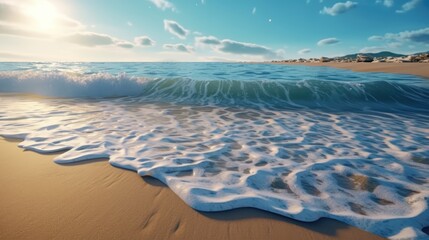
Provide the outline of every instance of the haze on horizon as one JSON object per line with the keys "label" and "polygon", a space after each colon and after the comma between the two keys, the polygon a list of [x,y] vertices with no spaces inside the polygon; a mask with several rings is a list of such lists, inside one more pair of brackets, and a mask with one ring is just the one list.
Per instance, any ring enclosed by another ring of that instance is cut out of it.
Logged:
{"label": "haze on horizon", "polygon": [[429,0],[293,0],[289,1],[269,0],[133,0],[126,1],[102,0],[87,1],[83,0],[0,0],[0,61],[260,61],[290,58],[328,57],[344,55],[351,53],[389,51],[406,54],[429,50]]}

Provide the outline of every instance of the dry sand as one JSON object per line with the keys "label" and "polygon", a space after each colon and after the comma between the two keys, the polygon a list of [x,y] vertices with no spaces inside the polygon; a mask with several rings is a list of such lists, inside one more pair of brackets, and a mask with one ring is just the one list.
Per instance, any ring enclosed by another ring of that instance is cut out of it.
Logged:
{"label": "dry sand", "polygon": [[408,74],[420,76],[425,78],[429,78],[429,64],[425,63],[344,63],[328,62],[326,63],[273,63],[276,64],[303,65],[310,66],[324,66],[345,69],[362,72],[382,72],[391,73]]}
{"label": "dry sand", "polygon": [[96,160],[79,164],[59,165],[52,162],[55,155],[42,155],[17,148],[17,141],[0,139],[0,239],[205,239],[357,239],[383,239],[372,234],[330,219],[322,219],[313,223],[305,223],[254,209],[243,209],[214,213],[199,212],[189,207],[166,186],[153,178],[142,178],[133,172],[113,167],[105,160]]}

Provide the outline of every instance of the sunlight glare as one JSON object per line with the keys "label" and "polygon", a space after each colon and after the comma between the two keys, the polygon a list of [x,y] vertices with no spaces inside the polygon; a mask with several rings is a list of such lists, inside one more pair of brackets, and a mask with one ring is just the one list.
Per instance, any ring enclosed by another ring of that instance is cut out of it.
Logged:
{"label": "sunlight glare", "polygon": [[58,16],[57,8],[47,1],[43,0],[36,0],[33,4],[28,7],[27,11],[28,15],[34,18],[36,24],[39,30],[49,30],[55,27],[56,20]]}

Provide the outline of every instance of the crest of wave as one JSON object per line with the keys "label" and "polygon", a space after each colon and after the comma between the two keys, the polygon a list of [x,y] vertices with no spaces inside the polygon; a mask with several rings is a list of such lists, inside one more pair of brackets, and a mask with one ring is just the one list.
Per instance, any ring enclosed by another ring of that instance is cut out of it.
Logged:
{"label": "crest of wave", "polygon": [[38,72],[30,71],[24,72],[12,71],[10,72],[0,72],[0,89],[4,92],[9,92],[32,93],[56,97],[77,97],[98,98],[111,97],[134,96],[138,95],[141,91],[143,83],[146,79],[137,77],[129,76],[123,73],[115,75],[106,73],[84,74],[65,72]]}

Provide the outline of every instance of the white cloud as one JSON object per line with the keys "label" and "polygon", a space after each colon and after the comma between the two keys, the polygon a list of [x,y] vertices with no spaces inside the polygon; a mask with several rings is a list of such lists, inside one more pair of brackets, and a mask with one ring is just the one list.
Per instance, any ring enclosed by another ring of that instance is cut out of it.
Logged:
{"label": "white cloud", "polygon": [[[39,7],[48,7],[52,8],[51,17],[50,21],[54,23],[53,29],[39,29],[37,25],[37,16],[28,11],[36,6],[31,4],[39,4],[39,1],[20,1],[19,4],[14,2],[8,3],[0,0],[0,35],[7,35],[20,37],[33,38],[48,40],[56,40],[59,42],[66,42],[88,47],[107,46],[113,46],[130,49],[136,46],[134,43],[127,41],[105,34],[85,30],[87,27],[83,25],[78,21],[58,12],[53,5],[41,6]],[[40,1],[40,4],[51,4],[48,2]],[[127,25],[132,26],[132,22],[127,21]]]}
{"label": "white cloud", "polygon": [[378,46],[374,46],[366,47],[362,48],[359,52],[364,53],[373,53],[377,52],[386,51],[390,49],[395,49],[402,46],[402,43],[400,42],[392,42],[390,43],[385,44],[387,45]]}
{"label": "white cloud", "polygon": [[132,27],[133,25],[133,23],[129,21],[127,23],[128,26]]}
{"label": "white cloud", "polygon": [[185,39],[189,32],[190,31],[186,29],[178,23],[174,21],[170,20],[164,20],[164,29],[174,35],[181,39]]}
{"label": "white cloud", "polygon": [[306,54],[311,52],[311,49],[305,48],[307,49],[302,49],[298,51],[298,55],[299,54],[301,55]]}
{"label": "white cloud", "polygon": [[67,36],[63,37],[63,40],[76,44],[91,47],[99,46],[104,45],[111,45],[115,43],[115,40],[110,36],[105,34],[101,34],[92,32],[76,32],[78,33],[71,34]]}
{"label": "white cloud", "polygon": [[394,1],[392,0],[384,0],[383,3],[386,7],[390,7],[394,5]]}
{"label": "white cloud", "polygon": [[381,36],[373,35],[375,36],[371,36],[367,39],[370,41],[379,41],[385,39]]}
{"label": "white cloud", "polygon": [[374,53],[384,51],[386,50],[386,47],[382,46],[372,46],[368,47],[365,47],[363,48],[358,52],[363,53]]}
{"label": "white cloud", "polygon": [[[378,46],[366,47],[361,50],[363,52],[368,52],[381,51],[387,49],[394,49],[398,48],[402,46],[407,42],[412,44],[412,42],[417,43],[429,45],[429,28],[422,29],[410,31],[405,31],[397,33],[387,33],[382,36],[375,35],[368,38],[369,41],[384,41],[384,46]],[[410,46],[412,45],[407,45]]]}
{"label": "white cloud", "polygon": [[324,7],[323,10],[320,11],[321,14],[327,14],[333,16],[344,13],[350,10],[351,9],[355,8],[358,4],[357,2],[348,1],[346,2],[340,2],[336,3],[331,7]]}
{"label": "white cloud", "polygon": [[106,34],[97,33],[93,32],[75,32],[77,33],[70,34],[61,38],[62,40],[79,45],[89,47],[105,46],[110,45],[114,45],[123,48],[133,48],[134,44],[130,42],[122,40],[115,39],[115,38]]}
{"label": "white cloud", "polygon": [[256,8],[255,6],[252,10],[252,13],[253,15],[256,14]]}
{"label": "white cloud", "polygon": [[254,56],[263,57],[268,59],[279,58],[282,52],[278,51],[274,51],[267,47],[251,43],[240,42],[228,39],[219,40],[219,39],[213,36],[203,36],[195,38],[195,42],[197,46],[202,45],[210,46],[214,50],[218,52],[230,54]]}
{"label": "white cloud", "polygon": [[7,24],[1,24],[0,22],[0,35],[6,35],[23,37],[32,38],[45,38],[52,37],[48,34],[32,30],[27,28],[23,28],[19,26]]}
{"label": "white cloud", "polygon": [[57,20],[59,24],[59,26],[64,27],[77,29],[81,29],[85,27],[83,24],[76,20],[68,17],[67,16],[63,16],[58,19]]}
{"label": "white cloud", "polygon": [[201,37],[196,37],[195,40],[196,44],[199,45],[217,45],[221,44],[221,41],[216,38],[217,37],[209,36],[203,36]]}
{"label": "white cloud", "polygon": [[224,53],[236,54],[261,56],[265,58],[275,58],[280,57],[278,53],[264,46],[258,45],[257,44],[240,42],[227,39],[223,39],[217,50]]}
{"label": "white cloud", "polygon": [[382,4],[387,7],[392,7],[394,4],[394,0],[377,0],[376,3],[381,4]]}
{"label": "white cloud", "polygon": [[396,10],[397,13],[404,13],[409,11],[415,8],[421,1],[422,0],[412,0],[408,2],[406,2],[406,3],[402,5],[400,10]]}
{"label": "white cloud", "polygon": [[7,22],[19,23],[20,22],[25,22],[28,20],[29,16],[25,14],[24,10],[20,7],[16,5],[0,2],[0,21]]}
{"label": "white cloud", "polygon": [[122,48],[130,49],[134,47],[134,44],[130,42],[126,41],[117,41],[116,40],[115,45]]}
{"label": "white cloud", "polygon": [[158,8],[162,10],[172,9],[170,10],[174,11],[175,8],[173,4],[170,2],[166,0],[148,0],[151,2]]}
{"label": "white cloud", "polygon": [[139,36],[134,39],[135,44],[138,46],[153,46],[157,43],[156,42],[147,36]]}
{"label": "white cloud", "polygon": [[390,33],[385,34],[384,38],[388,40],[405,41],[410,41],[414,42],[421,43],[429,44],[429,28],[423,28],[425,29],[421,29],[412,31],[406,31],[394,34]]}
{"label": "white cloud", "polygon": [[397,48],[403,45],[402,44],[401,42],[390,42],[392,43],[388,43],[387,46],[390,48]]}
{"label": "white cloud", "polygon": [[191,46],[187,46],[183,44],[164,44],[163,47],[164,49],[169,50],[173,50],[181,52],[189,53],[193,52],[193,47]]}
{"label": "white cloud", "polygon": [[323,39],[317,42],[317,45],[320,46],[331,45],[341,42],[336,38],[325,38],[327,39]]}

